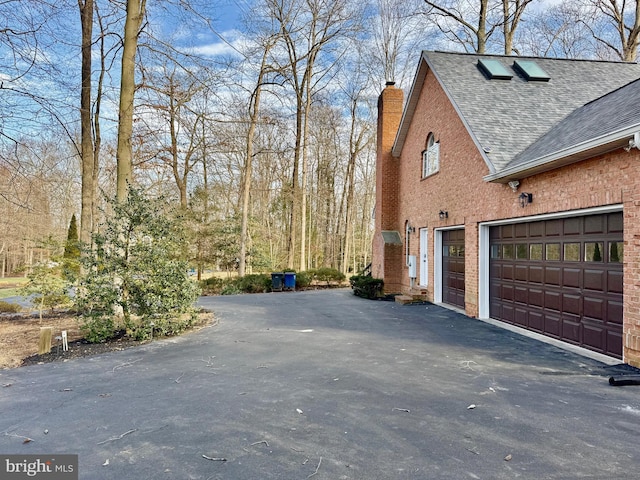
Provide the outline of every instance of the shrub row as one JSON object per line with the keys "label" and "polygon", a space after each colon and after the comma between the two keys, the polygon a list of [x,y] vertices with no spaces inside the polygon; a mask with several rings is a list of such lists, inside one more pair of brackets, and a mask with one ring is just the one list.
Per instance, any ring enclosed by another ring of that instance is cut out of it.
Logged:
{"label": "shrub row", "polygon": [[[214,295],[216,294],[225,295],[245,293],[262,293],[271,292],[272,288],[272,281],[271,274],[251,274],[243,277],[225,278],[220,278],[212,277],[200,282],[203,292]],[[319,268],[300,272],[296,272],[292,270],[285,270],[284,273],[296,273],[296,285],[296,289],[304,289],[310,287],[314,281],[326,283],[326,286],[332,286],[332,282],[339,284],[345,280],[345,276],[336,269],[330,268]]]}

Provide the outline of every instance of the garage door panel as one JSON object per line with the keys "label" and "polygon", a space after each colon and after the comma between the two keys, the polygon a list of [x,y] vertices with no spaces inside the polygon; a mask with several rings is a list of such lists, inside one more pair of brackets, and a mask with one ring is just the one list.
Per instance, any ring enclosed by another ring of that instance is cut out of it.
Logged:
{"label": "garage door panel", "polygon": [[606,217],[602,215],[593,215],[585,217],[584,222],[584,233],[586,234],[605,233],[605,223]]}
{"label": "garage door panel", "polygon": [[581,307],[581,296],[573,294],[562,293],[562,309],[563,313],[567,313],[572,314],[578,316],[582,314]]}
{"label": "garage door panel", "polygon": [[596,319],[604,322],[605,316],[605,300],[601,298],[583,297],[584,316],[585,318]]}
{"label": "garage door panel", "polygon": [[582,273],[581,269],[573,268],[563,268],[563,278],[562,285],[565,287],[580,288],[581,284],[581,273]]}
{"label": "garage door panel", "polygon": [[514,323],[518,325],[526,327],[528,324],[528,311],[521,308],[515,308],[514,311]]}
{"label": "garage door panel", "polygon": [[537,265],[534,265],[529,267],[529,282],[531,283],[535,283],[542,284],[544,279],[544,271],[542,267]]}
{"label": "garage door panel", "polygon": [[583,284],[585,289],[589,290],[602,291],[606,289],[606,276],[604,270],[585,269],[583,272],[583,276],[584,280]]}
{"label": "garage door panel", "polygon": [[615,213],[613,214],[609,214],[605,217],[607,217],[607,233],[623,233],[623,215],[619,213]]}
{"label": "garage door panel", "polygon": [[560,312],[562,308],[561,307],[562,304],[561,300],[561,296],[559,292],[555,291],[548,291],[548,290],[544,292],[545,300],[545,308],[547,309],[554,310]]}
{"label": "garage door panel", "polygon": [[563,340],[572,343],[576,344],[580,344],[581,336],[580,334],[581,328],[580,318],[576,316],[569,316],[563,315],[561,320],[562,328],[561,335]]}
{"label": "garage door panel", "polygon": [[491,252],[498,252],[490,257],[490,315],[494,318],[519,325],[577,345],[618,357],[622,355],[623,283],[622,249],[623,241],[623,212],[610,213],[503,225],[490,228]]}
{"label": "garage door panel", "polygon": [[621,331],[614,331],[609,328],[606,332],[606,344],[607,346],[606,351],[608,354],[617,356],[621,358],[622,356],[622,347],[623,343]]}
{"label": "garage door panel", "polygon": [[582,340],[585,345],[591,347],[592,350],[601,351],[603,350],[603,347],[606,343],[606,334],[605,330],[602,325],[592,324],[591,322],[583,321],[583,338]]}
{"label": "garage door panel", "polygon": [[515,268],[515,275],[514,273],[515,280],[527,282],[525,281],[528,281],[528,271],[529,267],[526,265],[516,265]]}
{"label": "garage door panel", "polygon": [[621,294],[623,293],[623,274],[622,270],[618,271],[607,271],[607,276],[606,274],[608,291],[612,293],[616,293]]}
{"label": "garage door panel", "polygon": [[513,285],[509,284],[503,284],[501,289],[502,293],[502,298],[509,301],[513,301],[515,297],[514,292],[515,288]]}
{"label": "garage door panel", "polygon": [[528,289],[525,287],[521,286],[517,286],[514,290],[514,300],[516,303],[527,304],[529,300],[528,295]]}
{"label": "garage door panel", "polygon": [[542,308],[544,305],[544,292],[539,289],[530,289],[528,297],[529,301],[529,305]]}
{"label": "garage door panel", "polygon": [[544,314],[541,308],[540,310],[530,310],[529,313],[528,325],[529,329],[542,333],[544,330]]}
{"label": "garage door panel", "polygon": [[561,284],[561,269],[558,267],[545,267],[545,275],[544,282],[546,285],[559,287]]}
{"label": "garage door panel", "polygon": [[575,218],[567,218],[562,222],[563,226],[563,233],[565,236],[580,235],[581,231],[582,218],[573,217]]}
{"label": "garage door panel", "polygon": [[526,224],[524,224],[529,226],[529,236],[533,238],[542,237],[544,234],[545,226],[545,222],[543,221],[537,221],[539,222],[534,222]]}
{"label": "garage door panel", "polygon": [[551,315],[547,313],[545,315],[544,332],[548,335],[556,338],[560,338],[561,330],[561,320],[559,316]]}
{"label": "garage door panel", "polygon": [[619,301],[613,300],[607,300],[607,322],[610,324],[617,324],[622,326],[623,322],[623,303]]}
{"label": "garage door panel", "polygon": [[562,220],[558,219],[556,220],[552,220],[544,222],[545,232],[545,236],[553,237],[561,235],[562,227]]}
{"label": "garage door panel", "polygon": [[503,265],[502,268],[502,279],[507,280],[514,280],[515,278],[514,274],[515,266],[513,265]]}

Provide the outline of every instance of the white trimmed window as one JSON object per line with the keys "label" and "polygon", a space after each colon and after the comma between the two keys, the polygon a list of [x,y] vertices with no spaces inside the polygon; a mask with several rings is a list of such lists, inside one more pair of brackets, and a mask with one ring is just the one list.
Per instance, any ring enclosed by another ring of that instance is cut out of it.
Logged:
{"label": "white trimmed window", "polygon": [[439,142],[435,142],[434,134],[430,133],[427,140],[427,147],[422,153],[423,156],[422,161],[422,178],[425,178],[439,171]]}

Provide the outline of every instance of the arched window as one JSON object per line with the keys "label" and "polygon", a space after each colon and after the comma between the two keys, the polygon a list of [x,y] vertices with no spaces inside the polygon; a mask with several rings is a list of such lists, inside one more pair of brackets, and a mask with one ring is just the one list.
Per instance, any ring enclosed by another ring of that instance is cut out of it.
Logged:
{"label": "arched window", "polygon": [[425,178],[439,171],[439,142],[436,142],[433,133],[430,133],[427,138],[426,149],[422,153],[422,178]]}

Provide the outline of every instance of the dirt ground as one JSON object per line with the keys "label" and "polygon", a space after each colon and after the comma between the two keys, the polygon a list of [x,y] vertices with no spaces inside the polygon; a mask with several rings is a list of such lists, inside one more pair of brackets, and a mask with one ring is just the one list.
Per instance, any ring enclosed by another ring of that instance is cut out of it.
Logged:
{"label": "dirt ground", "polygon": [[[25,314],[15,315],[0,315],[0,369],[7,369],[27,365],[57,361],[63,361],[73,358],[84,357],[134,347],[143,343],[123,337],[116,338],[106,343],[91,344],[83,340],[80,317],[63,313],[45,316],[40,322],[39,317]],[[53,335],[51,352],[47,354],[37,355],[41,327],[53,327]],[[211,323],[213,319],[213,313],[203,312],[196,328]],[[62,343],[55,337],[60,337],[63,330],[67,331],[69,350],[63,352]]]}

